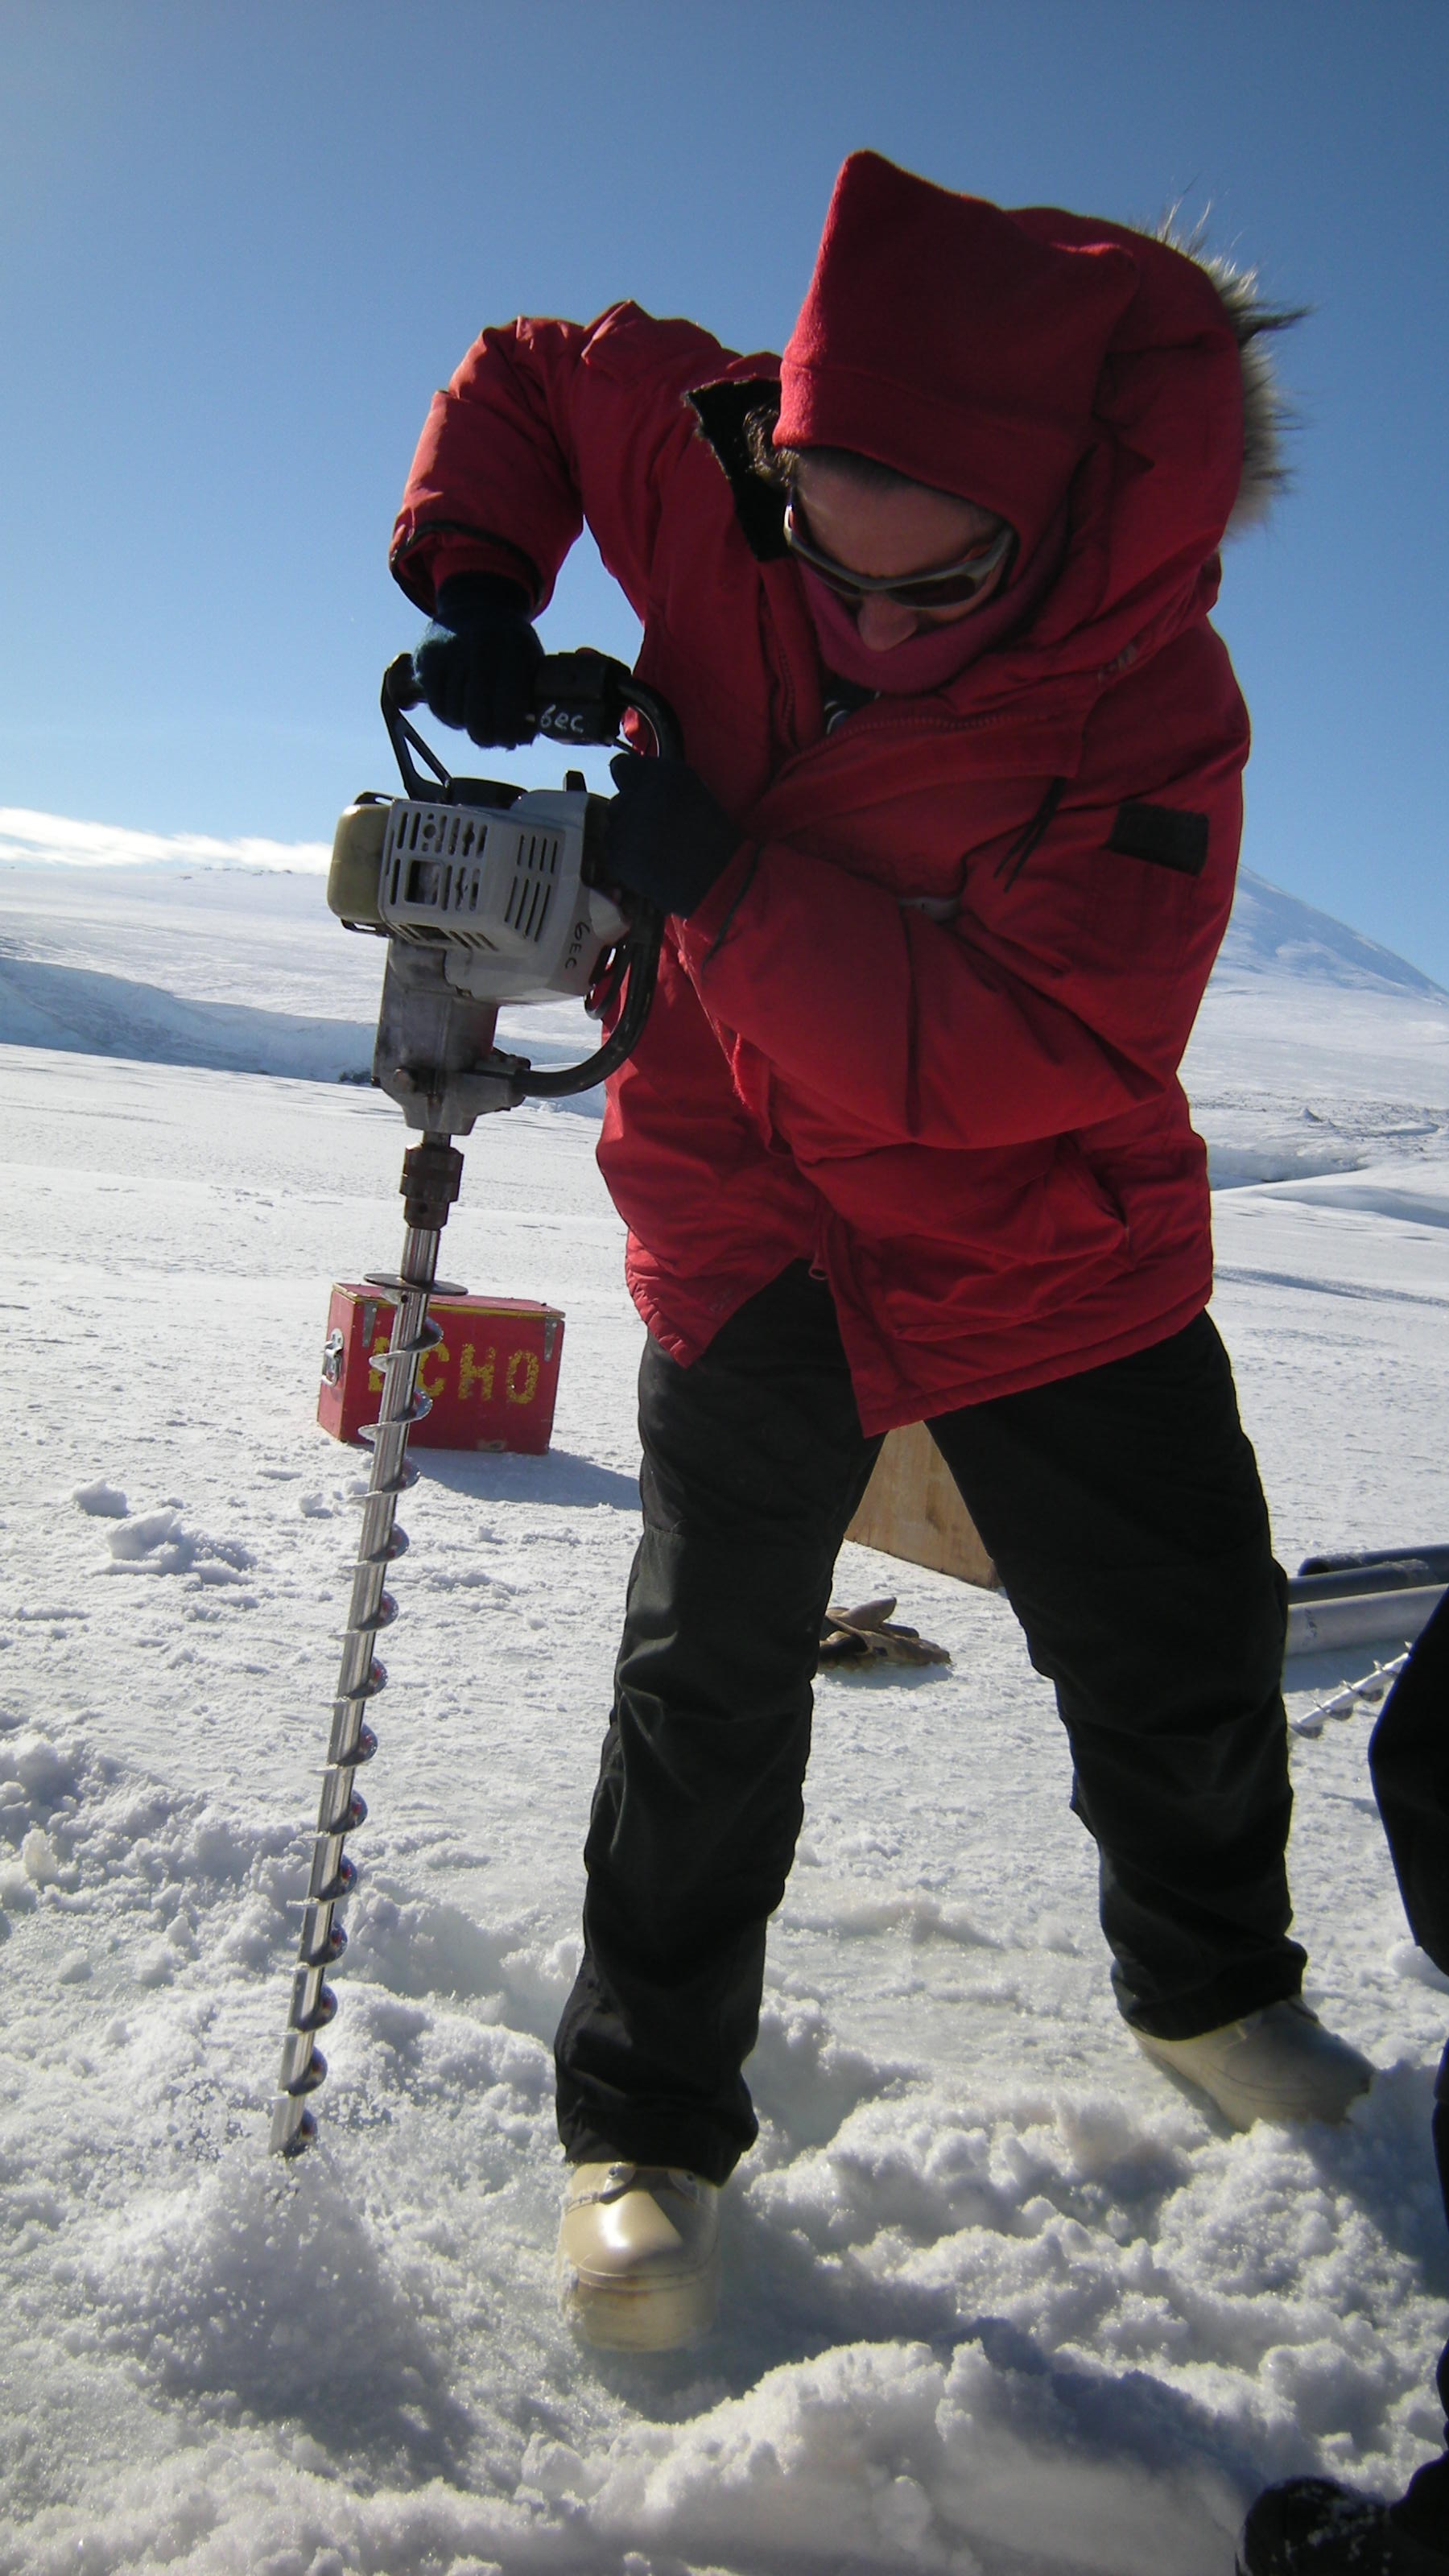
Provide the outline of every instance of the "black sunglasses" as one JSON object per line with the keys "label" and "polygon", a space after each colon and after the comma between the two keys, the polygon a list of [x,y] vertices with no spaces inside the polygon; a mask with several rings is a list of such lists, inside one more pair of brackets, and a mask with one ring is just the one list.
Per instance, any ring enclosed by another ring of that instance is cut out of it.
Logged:
{"label": "black sunglasses", "polygon": [[859,573],[821,552],[802,531],[802,507],[792,494],[785,507],[784,534],[787,549],[841,597],[853,601],[879,596],[907,609],[931,610],[971,600],[1016,548],[1015,532],[1004,524],[994,538],[979,541],[977,548],[948,566],[906,577],[874,576]]}

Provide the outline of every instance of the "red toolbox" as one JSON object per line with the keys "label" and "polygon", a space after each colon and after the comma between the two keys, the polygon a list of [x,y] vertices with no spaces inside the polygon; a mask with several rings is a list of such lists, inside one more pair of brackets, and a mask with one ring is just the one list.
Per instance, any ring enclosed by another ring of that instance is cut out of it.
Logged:
{"label": "red toolbox", "polygon": [[[458,1450],[502,1450],[538,1455],[548,1449],[552,1429],[564,1327],[562,1312],[535,1301],[463,1296],[431,1300],[429,1312],[443,1330],[443,1341],[421,1361],[418,1384],[432,1407],[411,1429],[412,1444]],[[378,1419],[383,1373],[371,1363],[389,1344],[394,1312],[392,1300],[362,1284],[340,1283],[332,1290],[317,1412],[319,1424],[340,1441],[355,1441],[361,1426]]]}

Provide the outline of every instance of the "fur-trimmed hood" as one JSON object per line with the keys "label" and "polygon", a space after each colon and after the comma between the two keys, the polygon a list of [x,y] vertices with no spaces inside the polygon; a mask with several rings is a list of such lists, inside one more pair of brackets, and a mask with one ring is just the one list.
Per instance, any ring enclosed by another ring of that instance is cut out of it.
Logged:
{"label": "fur-trimmed hood", "polygon": [[1181,237],[1171,215],[1156,228],[1154,237],[1196,262],[1211,281],[1225,309],[1238,346],[1243,410],[1243,456],[1239,487],[1224,535],[1230,539],[1263,524],[1291,479],[1285,451],[1292,415],[1271,354],[1273,336],[1303,318],[1303,309],[1277,306],[1265,299],[1258,270],[1238,267],[1224,256],[1207,251],[1202,227]]}

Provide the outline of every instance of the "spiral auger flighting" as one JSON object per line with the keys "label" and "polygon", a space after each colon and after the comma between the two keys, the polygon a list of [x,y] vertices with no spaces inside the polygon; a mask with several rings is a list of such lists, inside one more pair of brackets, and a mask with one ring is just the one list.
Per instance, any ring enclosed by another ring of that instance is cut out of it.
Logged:
{"label": "spiral auger flighting", "polygon": [[428,1133],[403,1158],[406,1234],[398,1276],[372,1275],[367,1283],[397,1298],[390,1345],[380,1362],[385,1381],[379,1420],[363,1433],[373,1451],[341,1658],[270,2142],[271,2151],[295,2157],[314,2141],[316,2126],[305,2100],[326,2078],[326,2061],[315,2041],[336,2015],[337,2003],[325,1975],[347,1945],[337,1912],[351,1892],[358,1874],[343,1845],[366,1818],[366,1805],[355,1786],[356,1773],[376,1752],[376,1738],[364,1718],[365,1707],[386,1686],[386,1670],[374,1654],[375,1637],[396,1617],[396,1605],[386,1589],[386,1570],[407,1548],[406,1534],[395,1524],[397,1498],[415,1478],[405,1459],[410,1426],[430,1409],[416,1382],[422,1360],[442,1337],[427,1311],[432,1294],[462,1295],[462,1288],[436,1278],[441,1232],[460,1187],[464,1159],[447,1135]]}

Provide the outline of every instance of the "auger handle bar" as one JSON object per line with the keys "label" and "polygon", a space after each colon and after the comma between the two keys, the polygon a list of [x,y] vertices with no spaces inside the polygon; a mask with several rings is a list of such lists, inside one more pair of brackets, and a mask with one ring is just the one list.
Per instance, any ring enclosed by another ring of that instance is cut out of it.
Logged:
{"label": "auger handle bar", "polygon": [[[572,652],[546,655],[539,667],[533,697],[534,733],[569,746],[620,746],[624,716],[631,709],[643,717],[651,733],[657,757],[682,757],[682,742],[678,722],[664,697],[637,680],[622,661],[583,647]],[[410,654],[403,653],[386,668],[380,698],[384,719],[408,793],[423,800],[455,785],[451,776],[404,716],[423,702]],[[433,778],[422,779],[409,756],[414,750],[426,761]]]}

